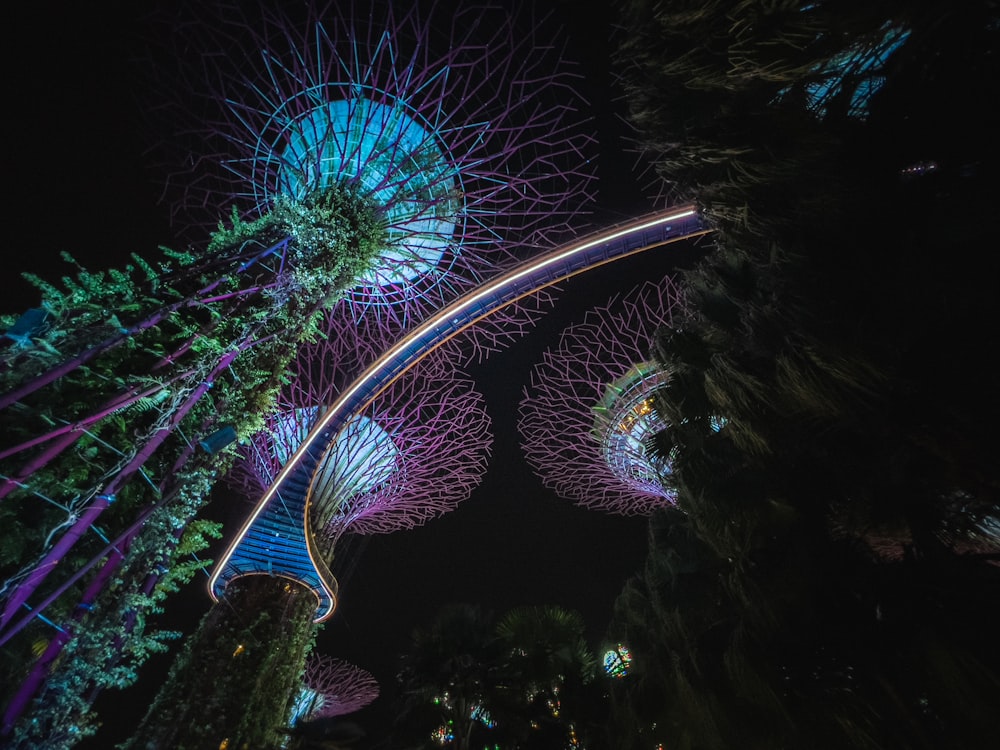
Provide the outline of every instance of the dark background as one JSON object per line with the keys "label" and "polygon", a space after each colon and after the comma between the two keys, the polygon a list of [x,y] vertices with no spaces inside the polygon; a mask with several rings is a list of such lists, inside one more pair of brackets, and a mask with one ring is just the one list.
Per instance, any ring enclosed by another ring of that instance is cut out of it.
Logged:
{"label": "dark background", "polygon": [[[496,433],[491,466],[481,486],[458,510],[417,530],[356,541],[337,557],[342,602],[319,636],[318,652],[347,659],[375,674],[384,697],[354,717],[375,742],[388,721],[398,653],[406,648],[411,630],[447,602],[472,602],[499,613],[519,604],[551,603],[579,610],[587,621],[592,647],[599,648],[612,603],[627,577],[641,565],[646,550],[645,519],[605,516],[577,508],[547,492],[522,459],[516,431],[517,405],[532,366],[565,326],[582,318],[584,311],[643,280],[661,278],[676,260],[690,262],[696,251],[676,246],[621,262],[566,284],[558,305],[536,330],[487,362],[469,367],[486,397]],[[148,169],[144,154],[148,141],[139,124],[137,86],[129,63],[145,33],[137,11],[102,10],[71,2],[39,4],[18,3],[5,24],[3,179],[6,193],[2,311],[17,312],[38,303],[36,292],[18,276],[24,270],[51,280],[72,272],[57,256],[65,250],[94,270],[123,264],[131,252],[148,253],[173,241],[165,206],[158,204],[157,175]],[[589,229],[650,211],[634,176],[635,154],[631,152],[608,62],[611,13],[603,2],[552,4],[567,30],[568,56],[581,62],[580,86],[594,105],[594,125],[600,139],[600,190]],[[106,693],[96,705],[106,726],[87,746],[107,747],[129,735],[157,689],[174,650],[150,660],[133,690]],[[164,625],[190,631],[210,605],[202,578],[168,602]],[[226,521],[226,543],[249,504],[219,492],[208,513]]]}

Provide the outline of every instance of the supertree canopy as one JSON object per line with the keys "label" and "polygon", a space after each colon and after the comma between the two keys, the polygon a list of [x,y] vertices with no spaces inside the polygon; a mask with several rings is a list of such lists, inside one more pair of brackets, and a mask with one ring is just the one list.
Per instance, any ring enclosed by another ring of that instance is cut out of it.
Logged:
{"label": "supertree canopy", "polygon": [[286,7],[246,8],[247,4],[211,3],[196,24],[172,24],[174,47],[167,46],[165,97],[172,100],[169,118],[186,136],[166,139],[162,158],[174,171],[168,191],[176,219],[186,225],[213,224],[233,208],[246,218],[266,214],[277,199],[300,200],[330,185],[354,185],[375,201],[387,226],[389,241],[380,262],[367,271],[348,295],[357,316],[374,305],[378,313],[407,322],[416,311],[432,308],[478,280],[519,246],[550,245],[589,202],[594,171],[591,136],[581,128],[583,104],[572,88],[573,73],[563,61],[551,28],[526,10],[515,15],[498,6],[351,2],[306,4],[293,22]]}
{"label": "supertree canopy", "polygon": [[379,686],[374,677],[363,669],[340,659],[314,654],[307,661],[302,690],[293,715],[300,720],[311,720],[348,714],[367,706],[379,696]]}
{"label": "supertree canopy", "polygon": [[585,507],[623,514],[645,514],[674,501],[674,494],[669,486],[669,463],[645,450],[649,438],[665,426],[653,406],[653,396],[670,374],[650,360],[653,336],[658,327],[674,323],[680,312],[679,292],[673,280],[668,276],[656,284],[647,282],[605,307],[588,312],[583,322],[564,330],[555,348],[546,351],[532,374],[531,384],[521,405],[519,422],[526,457],[547,487]]}
{"label": "supertree canopy", "polygon": [[[417,526],[452,509],[469,495],[484,474],[491,437],[483,400],[466,377],[457,372],[442,351],[425,357],[348,419],[327,443],[314,471],[302,484],[285,485],[257,508],[217,567],[211,581],[212,596],[221,596],[229,581],[245,574],[278,572],[306,583],[320,595],[319,619],[329,617],[335,605],[336,592],[322,593],[323,582],[313,580],[315,566],[321,579],[332,562],[334,544],[344,534],[384,533]],[[323,337],[302,347],[275,414],[268,418],[267,426],[240,449],[242,455],[227,480],[246,497],[256,500],[269,490],[306,441],[329,406],[353,381],[352,374],[369,359],[372,340],[359,331],[350,318],[335,312],[327,316]]]}

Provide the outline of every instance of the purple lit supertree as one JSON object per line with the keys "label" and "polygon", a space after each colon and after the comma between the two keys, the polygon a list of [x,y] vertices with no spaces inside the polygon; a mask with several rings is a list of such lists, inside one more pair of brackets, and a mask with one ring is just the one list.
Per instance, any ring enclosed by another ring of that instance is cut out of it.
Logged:
{"label": "purple lit supertree", "polygon": [[[446,356],[434,355],[426,357],[363,412],[355,414],[330,447],[312,483],[312,524],[316,532],[335,540],[345,533],[384,533],[415,527],[452,509],[471,492],[485,471],[490,428],[480,395],[454,369]],[[280,395],[278,411],[267,419],[266,427],[239,450],[243,457],[228,476],[226,481],[249,497],[258,498],[273,482],[343,385],[343,360],[335,354],[354,329],[347,320],[331,318],[331,329],[322,340],[304,346],[291,373],[291,385]]]}
{"label": "purple lit supertree", "polygon": [[[357,183],[380,207],[390,235],[387,253],[346,296],[356,319],[364,315],[392,318],[403,327],[479,282],[519,248],[546,247],[569,232],[569,224],[591,200],[594,172],[591,135],[581,127],[583,103],[572,88],[573,78],[549,25],[528,7],[513,13],[501,6],[351,2],[307,4],[293,26],[284,7],[247,8],[247,3],[212,3],[196,24],[172,25],[174,43],[165,62],[169,122],[181,124],[184,138],[173,132],[162,148],[163,163],[174,168],[168,192],[176,219],[186,226],[212,225],[232,209],[245,218],[267,214],[276,200],[299,199],[330,184]],[[188,91],[198,93],[195,106]]]}
{"label": "purple lit supertree", "polygon": [[[307,312],[330,302],[331,294],[345,288],[355,318],[372,313],[404,328],[505,261],[512,251],[550,241],[588,201],[594,171],[588,153],[592,138],[580,128],[580,101],[571,89],[572,78],[540,19],[481,7],[399,11],[391,4],[304,5],[305,18],[291,19],[274,10],[221,3],[173,24],[176,48],[158,59],[158,70],[171,72],[162,91],[175,100],[154,108],[157,121],[174,123],[166,148],[185,168],[173,175],[170,193],[179,220],[202,210],[203,224],[216,224],[223,206],[243,203],[243,219],[267,221],[273,244],[236,243],[237,250],[184,259],[182,269],[152,285],[172,291],[185,279],[201,281],[167,307],[154,292],[139,295],[148,309],[125,320],[114,294],[93,301],[100,310],[88,330],[78,310],[70,317],[74,331],[46,341],[43,329],[55,330],[52,300],[8,329],[17,341],[75,353],[37,372],[40,357],[20,368],[30,376],[10,383],[1,404],[24,406],[34,394],[186,309],[211,307],[218,320],[271,320],[247,301],[264,293],[273,309],[319,286],[324,292]],[[118,496],[210,387],[217,387],[239,353],[279,334],[258,327],[223,336],[218,359],[196,368],[180,365],[207,333],[194,327],[166,346],[156,340],[161,356],[137,369],[124,389],[105,384],[105,394],[1,451],[15,465],[5,472],[0,491],[46,494],[32,487],[33,477],[76,443],[82,433],[124,409],[160,396],[171,386],[191,396],[161,409],[150,438],[114,448],[132,459],[70,503],[49,497],[71,520],[42,540],[49,551],[10,576],[3,590],[9,597],[0,624],[7,625],[48,574]],[[375,213],[382,234],[363,258],[319,270],[310,254],[354,240],[330,232],[329,214]],[[251,227],[241,220],[226,236],[230,241],[245,239]],[[187,427],[194,435],[221,425],[209,422]],[[137,260],[140,270],[150,276],[156,269]],[[235,291],[229,276],[245,276]],[[92,286],[108,281],[89,275]]]}
{"label": "purple lit supertree", "polygon": [[[302,348],[276,410],[262,430],[240,449],[241,457],[227,481],[247,497],[267,496],[219,560],[209,585],[218,601],[186,643],[164,687],[128,746],[132,747],[216,744],[228,738],[233,744],[269,744],[295,709],[295,694],[317,621],[332,615],[340,589],[330,570],[339,540],[346,534],[370,534],[410,528],[448,511],[469,494],[485,472],[490,439],[483,399],[438,351],[429,354],[352,416],[323,449],[323,458],[307,483],[296,486],[278,480],[315,432],[325,407],[355,382],[343,373],[368,358],[369,340],[360,339],[350,317],[328,314],[322,338]],[[246,685],[263,685],[250,697]]]}
{"label": "purple lit supertree", "polygon": [[301,692],[293,715],[302,721],[341,716],[360,710],[376,699],[379,694],[379,685],[373,676],[364,669],[342,660],[313,654],[307,661]]}
{"label": "purple lit supertree", "polygon": [[625,515],[647,514],[674,501],[675,496],[669,485],[669,463],[646,452],[646,440],[665,426],[653,407],[652,396],[670,375],[651,359],[653,335],[658,327],[673,324],[682,313],[679,289],[669,276],[658,283],[647,282],[606,306],[589,311],[583,322],[565,329],[555,347],[545,352],[532,374],[531,383],[520,406],[519,424],[526,458],[548,488],[584,507]]}

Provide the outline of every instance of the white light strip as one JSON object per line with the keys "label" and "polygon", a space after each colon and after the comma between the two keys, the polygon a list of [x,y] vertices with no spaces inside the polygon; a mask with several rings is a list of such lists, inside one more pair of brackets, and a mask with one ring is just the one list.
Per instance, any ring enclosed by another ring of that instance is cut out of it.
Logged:
{"label": "white light strip", "polygon": [[[215,602],[214,586],[238,546],[263,510],[281,482],[296,466],[300,457],[338,412],[341,407],[366,385],[368,381],[416,339],[442,322],[450,319],[500,289],[539,270],[599,245],[639,232],[694,215],[697,209],[692,205],[642,219],[631,225],[594,235],[580,243],[548,253],[504,275],[449,305],[398,342],[377,360],[334,402],[279,473],[217,565],[208,583],[209,592]],[[437,346],[423,352],[398,373],[397,377],[406,371]],[[557,283],[565,277],[551,278],[532,292]],[[463,328],[489,315],[495,310],[486,310],[479,317],[467,322]],[[694,234],[703,234],[704,230],[700,230]],[[511,304],[510,299],[502,305]]]}

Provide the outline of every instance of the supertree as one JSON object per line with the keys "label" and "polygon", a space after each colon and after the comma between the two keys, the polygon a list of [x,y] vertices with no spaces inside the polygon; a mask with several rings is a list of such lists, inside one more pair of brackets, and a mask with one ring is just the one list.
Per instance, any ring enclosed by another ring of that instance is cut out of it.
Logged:
{"label": "supertree", "polygon": [[[230,581],[248,573],[283,574],[312,582],[313,573],[323,576],[323,561],[332,558],[332,549],[343,534],[373,534],[413,528],[454,508],[478,483],[486,467],[489,425],[480,396],[452,365],[449,351],[433,351],[367,401],[366,407],[353,410],[333,437],[322,444],[315,468],[300,483],[279,482],[326,413],[326,407],[358,382],[350,376],[370,361],[371,332],[354,325],[350,317],[332,313],[323,339],[303,347],[290,375],[290,382],[279,398],[279,407],[261,431],[239,450],[242,457],[226,479],[243,497],[263,498],[220,561],[209,583],[213,597],[221,597]],[[321,594],[317,619],[326,619],[333,611],[335,596]],[[282,535],[283,545],[274,540],[275,530]]]}
{"label": "supertree", "polygon": [[346,296],[355,316],[388,317],[404,327],[479,282],[520,248],[546,247],[567,234],[593,196],[593,137],[583,127],[585,104],[573,89],[573,71],[564,61],[555,29],[528,7],[516,12],[477,3],[352,3],[305,3],[301,18],[289,19],[290,9],[227,2],[209,4],[196,22],[170,23],[170,44],[156,68],[166,73],[154,113],[174,126],[159,152],[166,168],[174,167],[167,191],[175,217],[184,227],[211,225],[232,210],[247,219],[268,213],[275,199],[299,199],[332,184],[360,184],[381,208],[390,240],[386,254]]}
{"label": "supertree", "polygon": [[[268,222],[279,243],[284,233],[310,253],[343,239],[328,234],[330,212],[353,200],[380,219],[368,232],[378,241],[365,244],[364,260],[376,253],[382,261],[349,264],[340,273],[356,318],[369,310],[405,325],[500,263],[514,248],[548,242],[588,200],[593,170],[587,153],[592,138],[580,129],[579,101],[570,87],[571,76],[534,17],[514,24],[506,12],[479,8],[398,11],[391,6],[306,5],[305,18],[291,19],[272,9],[220,4],[172,25],[180,50],[170,48],[157,62],[157,71],[170,71],[164,90],[169,102],[155,108],[157,120],[174,123],[165,151],[186,167],[172,176],[170,195],[178,218],[190,220],[199,207],[203,224],[217,222],[223,206],[242,204],[242,216]],[[99,412],[59,416],[67,423],[11,447],[5,455],[22,455],[47,441],[46,449],[6,475],[1,493],[24,485],[84,429],[158,390],[136,387],[114,395]],[[157,325],[177,304],[118,332],[124,304],[102,298],[96,315],[109,337],[9,393],[3,403],[11,405],[141,330]],[[16,610],[36,588],[41,573],[57,561],[114,498],[118,484],[89,493],[96,499],[66,506],[79,517],[51,554],[23,574],[8,610]],[[311,286],[326,287],[331,271],[298,260],[295,276],[268,284],[274,307]],[[236,263],[213,260],[212,277],[260,260],[267,250],[241,251]],[[183,304],[213,302],[224,320],[239,312],[219,303],[215,280],[210,290]],[[31,334],[30,317],[10,329],[23,341],[41,342]],[[227,239],[243,240],[249,229],[241,221]],[[84,278],[92,286],[107,286],[108,277]],[[188,350],[163,352],[169,363]],[[160,298],[154,293],[143,301],[155,307]],[[54,303],[50,299],[37,314],[44,317]],[[183,61],[178,70],[164,61]],[[244,295],[260,290],[250,283]]]}
{"label": "supertree", "polygon": [[658,327],[677,323],[683,312],[678,287],[669,275],[657,283],[647,282],[605,306],[587,312],[584,321],[563,331],[556,346],[543,354],[543,360],[535,368],[520,408],[519,425],[527,460],[546,485],[562,497],[589,508],[625,515],[647,514],[676,500],[669,481],[670,463],[645,450],[649,439],[665,426],[653,406],[654,393],[669,379],[669,372],[652,360],[653,336]]}
{"label": "supertree", "polygon": [[[384,533],[412,527],[445,512],[467,496],[484,472],[490,439],[483,400],[439,353],[425,358],[349,420],[327,446],[315,476],[300,487],[287,484],[257,508],[218,563],[211,580],[212,595],[219,600],[187,642],[159,696],[131,741],[131,746],[195,747],[222,742],[259,744],[274,740],[294,709],[298,682],[318,622],[331,615],[340,591],[331,571],[337,542],[346,534]],[[241,449],[242,457],[229,478],[230,483],[251,498],[275,487],[277,478],[314,429],[324,409],[345,387],[344,368],[349,366],[356,329],[347,318],[331,316],[324,340],[304,347],[268,427]]]}
{"label": "supertree", "polygon": [[[43,284],[44,304],[8,327],[3,405],[18,428],[7,433],[14,444],[5,449],[4,490],[32,501],[42,500],[51,519],[35,524],[39,553],[23,549],[7,577],[2,625],[8,639],[73,582],[98,566],[79,602],[86,613],[127,555],[155,500],[188,506],[171,524],[183,527],[226,462],[225,452],[194,458],[200,437],[250,435],[273,406],[273,395],[296,346],[314,332],[319,311],[347,293],[343,306],[357,322],[366,314],[400,330],[521,248],[545,241],[587,202],[592,171],[569,74],[532,18],[518,25],[496,8],[399,13],[392,7],[306,8],[306,19],[289,19],[262,8],[255,17],[221,4],[208,16],[189,17],[176,36],[190,46],[185,54],[162,57],[198,63],[174,73],[172,90],[196,82],[168,118],[192,138],[172,137],[170,142],[197,166],[189,174],[175,174],[173,200],[179,211],[256,196],[204,252],[187,252],[159,265],[135,258],[135,268],[106,275],[83,272],[66,292]],[[73,565],[77,571],[22,620],[13,622],[53,570]],[[122,533],[101,544],[77,545],[115,500],[108,529]],[[66,636],[52,642],[51,662]]]}
{"label": "supertree", "polygon": [[323,655],[312,654],[308,659],[303,677],[303,688],[299,696],[293,715],[302,721],[341,716],[354,712],[368,705],[379,696],[379,685],[373,676],[365,670],[346,661]]}

